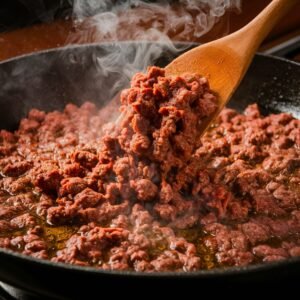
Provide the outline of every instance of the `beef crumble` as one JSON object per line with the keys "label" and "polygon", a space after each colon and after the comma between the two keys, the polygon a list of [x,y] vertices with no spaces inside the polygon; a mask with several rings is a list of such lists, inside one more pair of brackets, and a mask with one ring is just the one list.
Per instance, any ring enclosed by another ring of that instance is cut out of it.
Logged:
{"label": "beef crumble", "polygon": [[188,75],[181,77],[165,77],[163,69],[151,67],[146,74],[137,74],[133,79],[130,88],[122,92],[120,114],[114,123],[106,123],[112,111],[111,107],[99,110],[92,104],[87,102],[80,107],[70,104],[61,112],[56,111],[47,113],[33,109],[16,132],[0,131],[0,247],[9,249],[43,259],[104,269],[146,271],[192,271],[217,267],[238,266],[284,259],[300,255],[300,121],[285,113],[263,117],[256,104],[250,105],[243,114],[224,108],[213,127],[200,139],[199,132],[202,122],[216,110],[217,105],[216,98],[210,90],[206,79],[195,75]]}

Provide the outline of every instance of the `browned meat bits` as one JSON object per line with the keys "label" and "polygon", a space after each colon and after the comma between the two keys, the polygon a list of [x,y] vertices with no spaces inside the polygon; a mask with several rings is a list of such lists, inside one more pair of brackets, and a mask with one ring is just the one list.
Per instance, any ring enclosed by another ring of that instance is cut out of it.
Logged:
{"label": "browned meat bits", "polygon": [[21,121],[19,129],[13,133],[3,130],[0,134],[0,246],[39,258],[104,269],[146,271],[192,271],[217,267],[238,266],[284,259],[300,255],[300,121],[285,113],[263,117],[255,104],[248,107],[242,115],[231,109],[224,109],[214,126],[200,140],[198,132],[203,120],[216,110],[216,98],[210,90],[206,79],[195,75],[187,75],[183,77],[165,77],[162,69],[151,67],[146,74],[137,74],[133,79],[130,88],[122,92],[120,115],[114,122],[106,124],[111,108],[98,110],[92,103],[86,103],[79,108],[69,103],[64,111],[47,113],[33,109],[26,118]]}

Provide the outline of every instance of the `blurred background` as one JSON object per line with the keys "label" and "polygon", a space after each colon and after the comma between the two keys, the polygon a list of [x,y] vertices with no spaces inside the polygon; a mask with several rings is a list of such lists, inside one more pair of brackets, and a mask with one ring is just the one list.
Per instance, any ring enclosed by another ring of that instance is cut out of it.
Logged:
{"label": "blurred background", "polygon": [[[2,0],[0,6],[0,60],[36,51],[74,44],[91,43],[97,43],[105,41],[126,40],[160,40],[169,39],[173,41],[192,41],[198,43],[203,43],[221,37],[242,27],[250,21],[271,1],[269,0],[166,0],[157,1],[135,0],[11,0],[7,1]],[[274,29],[262,46],[260,51],[280,55],[300,62],[300,0],[299,5]]]}

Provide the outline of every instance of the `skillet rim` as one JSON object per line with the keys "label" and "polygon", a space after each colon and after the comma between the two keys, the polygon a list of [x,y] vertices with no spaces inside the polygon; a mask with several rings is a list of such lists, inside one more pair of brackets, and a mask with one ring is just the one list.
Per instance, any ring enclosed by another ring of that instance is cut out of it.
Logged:
{"label": "skillet rim", "polygon": [[[300,264],[300,257],[290,258],[280,261],[265,263],[261,263],[253,265],[222,268],[217,268],[210,270],[201,270],[193,272],[156,272],[150,273],[131,271],[103,270],[92,267],[81,266],[58,262],[53,262],[49,260],[45,260],[36,258],[12,251],[8,249],[0,248],[0,255],[8,256],[9,257],[39,266],[57,269],[62,269],[68,271],[73,271],[84,274],[86,273],[95,275],[96,276],[125,277],[140,278],[190,278],[217,278],[225,276],[244,275],[251,273],[267,271],[271,269],[281,268],[298,263]],[[124,44],[160,44],[163,46],[167,44],[163,42],[141,41],[123,41],[98,43],[76,44],[56,48],[52,48],[21,55],[7,59],[0,62],[0,66],[6,64],[41,55],[60,53],[67,50],[78,49],[82,49],[94,47],[97,48],[102,46],[106,46]],[[278,61],[300,68],[300,63],[295,62],[287,59],[267,54],[260,53],[256,53],[255,57],[261,57]],[[198,43],[174,41],[175,46],[185,46],[189,49],[198,45]]]}
{"label": "skillet rim", "polygon": [[[61,47],[53,48],[46,49],[20,55],[3,60],[0,61],[0,65],[8,63],[17,61],[25,58],[38,56],[44,54],[51,53],[58,53],[62,51],[73,49],[81,49],[95,47],[95,48],[99,47],[104,46],[123,44],[157,44],[166,45],[166,43],[157,41],[152,41],[142,40],[140,41],[129,41],[107,42],[96,43],[78,44],[74,44]],[[300,62],[293,61],[285,58],[269,54],[266,54],[262,52],[256,52],[255,57],[257,56],[269,58],[288,63],[288,64],[293,65],[300,67]],[[189,49],[193,47],[200,46],[201,44],[194,42],[175,41],[172,43],[176,46],[185,46]]]}

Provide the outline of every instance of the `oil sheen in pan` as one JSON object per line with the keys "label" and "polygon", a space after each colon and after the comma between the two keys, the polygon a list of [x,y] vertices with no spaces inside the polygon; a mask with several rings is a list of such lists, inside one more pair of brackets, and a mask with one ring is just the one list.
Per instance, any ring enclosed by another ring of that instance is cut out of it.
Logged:
{"label": "oil sheen in pan", "polygon": [[[103,54],[108,49],[106,45],[78,46],[70,49],[60,49],[5,62],[0,65],[0,78],[4,88],[0,89],[0,97],[1,113],[0,128],[15,129],[19,121],[32,107],[49,110],[60,109],[68,102],[73,101],[78,104],[87,99],[93,99],[100,103],[107,101],[107,97],[101,97],[101,91],[94,85],[95,89],[87,90],[85,99],[79,97],[80,93],[86,82],[90,82],[97,70],[90,63],[91,53]],[[54,265],[48,262],[37,262],[33,259],[23,257],[0,250],[1,267],[0,276],[1,280],[8,280],[21,288],[49,295],[63,295],[69,298],[92,296],[98,292],[99,280],[103,283],[101,288],[109,291],[110,281],[105,273],[62,265]],[[265,113],[273,111],[284,111],[292,113],[295,117],[299,117],[300,111],[300,97],[299,93],[300,69],[297,64],[266,56],[257,55],[245,79],[229,105],[241,111],[250,103],[259,102]],[[223,271],[204,272],[189,274],[181,274],[182,278],[188,275],[190,284],[195,284],[192,278],[205,279],[208,283],[211,279],[215,286],[220,282],[217,278],[223,278],[236,282],[238,273],[238,281],[257,281],[261,280],[265,283],[279,278],[282,284],[288,273],[289,279],[296,275],[299,269],[299,263],[297,259],[269,265],[260,265]],[[114,284],[117,285],[125,280],[129,291],[136,284],[135,277],[125,274],[114,274]],[[169,274],[159,275],[165,278],[164,287],[174,287],[173,275]],[[155,279],[155,275],[150,275],[145,277],[141,276],[141,284],[150,283],[148,278],[152,277],[151,282],[159,286],[161,281]],[[165,66],[172,57],[172,53],[165,51],[160,60],[160,64]],[[80,64],[71,64],[66,58],[70,53],[81,58]],[[35,69],[36,63],[46,67],[47,72]],[[68,284],[64,279],[67,275],[72,284]],[[278,77],[275,84],[271,84],[274,76]],[[104,84],[109,88],[109,82],[108,78]],[[81,82],[74,88],[74,82]],[[281,104],[272,105],[275,100]],[[43,292],[39,287],[43,282]],[[26,277],[22,270],[26,270]],[[73,288],[80,285],[80,289]],[[176,285],[181,286],[178,280]],[[37,86],[32,82],[41,84]],[[135,47],[134,42],[130,47]]]}

